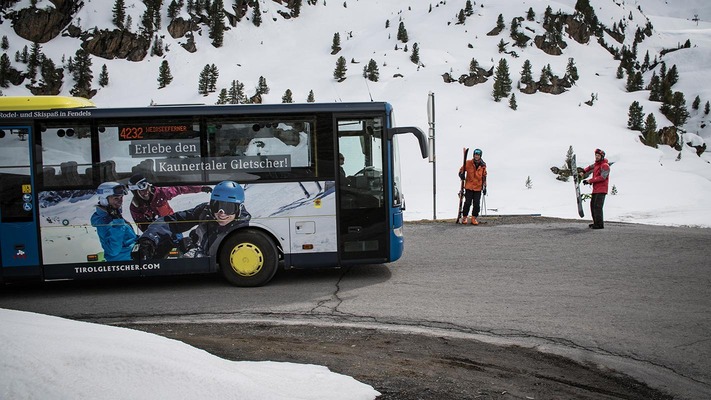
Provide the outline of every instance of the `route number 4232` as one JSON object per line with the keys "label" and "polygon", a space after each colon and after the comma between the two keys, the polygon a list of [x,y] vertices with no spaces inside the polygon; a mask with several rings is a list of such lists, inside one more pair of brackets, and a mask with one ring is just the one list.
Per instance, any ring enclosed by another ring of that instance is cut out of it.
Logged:
{"label": "route number 4232", "polygon": [[139,140],[144,138],[144,131],[143,127],[122,127],[119,132],[119,136],[121,140]]}

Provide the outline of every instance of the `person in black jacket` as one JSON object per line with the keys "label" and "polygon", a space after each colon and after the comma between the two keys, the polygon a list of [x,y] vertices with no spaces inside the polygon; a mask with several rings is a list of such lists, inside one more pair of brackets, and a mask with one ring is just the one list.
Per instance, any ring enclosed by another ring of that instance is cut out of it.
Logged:
{"label": "person in black jacket", "polygon": [[203,203],[191,209],[174,213],[160,218],[151,224],[145,231],[138,240],[139,245],[136,258],[140,260],[147,260],[164,257],[174,246],[173,238],[176,234],[186,232],[194,228],[183,242],[184,257],[204,257],[211,254],[210,250],[212,245],[217,242],[221,235],[225,235],[234,230],[248,225],[251,216],[244,207],[245,196],[243,188],[237,183],[232,181],[223,181],[214,187],[209,203]]}

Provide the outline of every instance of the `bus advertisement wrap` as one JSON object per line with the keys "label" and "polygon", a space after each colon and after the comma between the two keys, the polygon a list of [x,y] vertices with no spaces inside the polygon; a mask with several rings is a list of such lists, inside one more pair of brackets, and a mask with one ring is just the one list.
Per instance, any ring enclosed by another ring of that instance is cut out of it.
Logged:
{"label": "bus advertisement wrap", "polygon": [[[207,257],[215,241],[230,229],[254,226],[269,232],[279,240],[285,253],[305,252],[303,243],[311,244],[310,252],[336,252],[335,196],[334,181],[314,181],[309,182],[251,184],[243,185],[244,202],[232,211],[235,215],[232,225],[224,228],[219,225],[210,204],[212,186],[185,186],[151,187],[156,193],[171,197],[169,203],[172,213],[158,217],[154,216],[152,222],[145,222],[136,198],[138,190],[130,190],[123,196],[120,214],[101,218],[100,196],[93,190],[77,190],[47,191],[39,193],[40,214],[40,232],[43,259],[51,260],[51,264],[72,264],[76,274],[110,272],[133,272],[135,263],[90,268],[86,266],[102,261],[129,262],[138,260],[139,244],[144,240],[151,240],[155,248],[151,258],[157,260]],[[300,232],[300,226],[310,226],[309,230]],[[156,264],[153,269],[159,269],[160,265]]]}

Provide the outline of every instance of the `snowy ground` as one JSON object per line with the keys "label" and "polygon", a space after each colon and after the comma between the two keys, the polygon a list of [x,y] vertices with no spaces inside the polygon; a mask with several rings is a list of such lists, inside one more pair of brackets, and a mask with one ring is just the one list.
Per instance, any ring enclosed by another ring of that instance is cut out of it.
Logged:
{"label": "snowy ground", "polygon": [[331,372],[324,366],[271,362],[235,362],[222,359],[178,341],[143,332],[128,329],[74,321],[31,313],[0,309],[0,372],[0,399],[233,399],[268,400],[288,399],[359,400],[373,399],[380,394],[372,388],[349,377]]}

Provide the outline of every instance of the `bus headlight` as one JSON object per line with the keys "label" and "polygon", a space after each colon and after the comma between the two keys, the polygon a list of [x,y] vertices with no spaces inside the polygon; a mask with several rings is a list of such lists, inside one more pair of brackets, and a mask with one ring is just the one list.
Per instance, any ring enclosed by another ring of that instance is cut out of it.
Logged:
{"label": "bus headlight", "polygon": [[393,229],[393,233],[398,237],[403,237],[403,226],[396,228]]}

